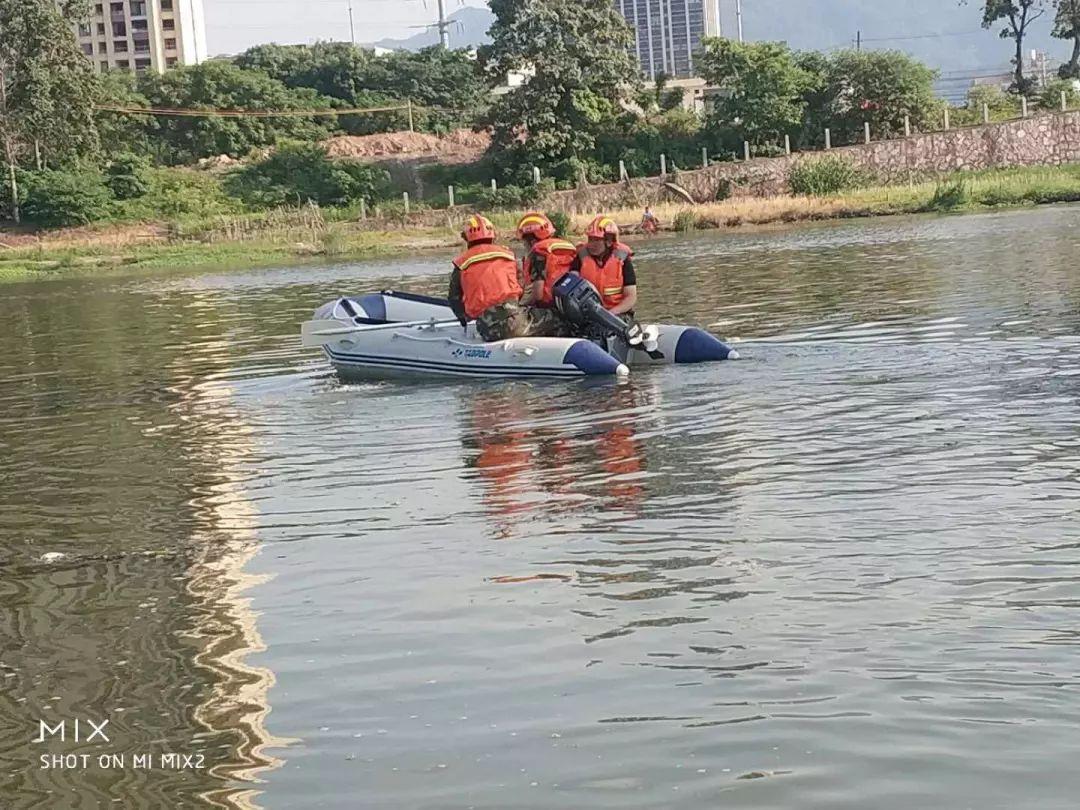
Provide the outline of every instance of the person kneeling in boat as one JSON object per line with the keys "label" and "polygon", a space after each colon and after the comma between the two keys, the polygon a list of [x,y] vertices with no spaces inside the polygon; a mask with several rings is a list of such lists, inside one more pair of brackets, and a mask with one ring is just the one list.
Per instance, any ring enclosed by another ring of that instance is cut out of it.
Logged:
{"label": "person kneeling in boat", "polygon": [[550,308],[554,306],[553,288],[556,282],[569,271],[576,257],[576,248],[571,242],[555,237],[555,227],[549,218],[542,213],[532,212],[523,216],[518,225],[517,234],[526,247],[527,253],[523,262],[524,283],[529,284],[523,302],[537,307]]}
{"label": "person kneeling in boat", "polygon": [[609,217],[600,215],[591,222],[586,232],[587,242],[578,246],[577,255],[569,270],[578,273],[599,290],[604,308],[614,315],[632,315],[637,301],[636,273],[632,261],[632,249],[619,241],[619,226]]}
{"label": "person kneeling in boat", "polygon": [[469,218],[461,234],[468,248],[454,260],[448,297],[451,307],[463,326],[475,318],[478,333],[485,341],[492,342],[517,337],[551,335],[561,333],[562,323],[553,309],[546,311],[523,306],[519,302],[523,292],[519,279],[516,255],[509,249],[495,244],[496,233],[493,224],[485,217],[477,215]]}

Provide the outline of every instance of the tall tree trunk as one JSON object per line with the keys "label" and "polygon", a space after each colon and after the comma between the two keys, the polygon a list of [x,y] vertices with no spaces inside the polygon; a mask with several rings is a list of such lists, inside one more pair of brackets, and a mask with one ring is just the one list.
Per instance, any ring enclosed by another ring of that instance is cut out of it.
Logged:
{"label": "tall tree trunk", "polygon": [[1024,53],[1023,46],[1024,34],[1022,30],[1014,30],[1015,36],[1016,47],[1014,79],[1017,92],[1022,94],[1026,94],[1024,71]]}
{"label": "tall tree trunk", "polygon": [[1074,46],[1072,56],[1068,64],[1068,68],[1070,77],[1075,79],[1080,77],[1080,27],[1074,35]]}
{"label": "tall tree trunk", "polygon": [[6,88],[6,73],[4,64],[0,60],[0,116],[4,121],[3,133],[5,160],[8,165],[9,182],[11,198],[12,217],[15,223],[20,223],[21,217],[15,162],[14,146],[11,133],[8,127],[8,110]]}

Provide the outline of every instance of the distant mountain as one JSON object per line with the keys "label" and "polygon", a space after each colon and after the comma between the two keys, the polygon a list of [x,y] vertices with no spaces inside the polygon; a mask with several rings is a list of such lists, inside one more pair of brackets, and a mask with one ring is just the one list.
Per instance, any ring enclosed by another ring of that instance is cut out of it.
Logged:
{"label": "distant mountain", "polygon": [[[974,0],[963,6],[956,0],[907,0],[901,3],[884,0],[742,0],[745,38],[752,40],[783,40],[798,49],[828,50],[854,46],[858,31],[866,49],[899,49],[946,73],[955,72],[988,72],[995,69],[1007,70],[1012,53],[1012,42],[998,38],[999,27],[989,31],[981,29],[980,1]],[[452,15],[451,45],[456,48],[478,45],[488,41],[487,32],[494,19],[487,7],[466,7]],[[1026,50],[1038,49],[1063,60],[1070,54],[1071,43],[1050,38],[1051,14],[1046,15],[1035,23]],[[386,39],[373,44],[383,47],[415,50],[438,43],[438,32],[434,28],[401,40]],[[724,35],[735,36],[737,31],[733,0],[720,0]]]}
{"label": "distant mountain", "polygon": [[[450,47],[456,49],[479,45],[489,42],[487,32],[495,19],[487,7],[465,7],[449,16],[449,20],[452,24],[450,31]],[[386,39],[373,43],[374,46],[391,49],[418,50],[439,43],[438,28],[434,27],[410,37],[402,39]]]}

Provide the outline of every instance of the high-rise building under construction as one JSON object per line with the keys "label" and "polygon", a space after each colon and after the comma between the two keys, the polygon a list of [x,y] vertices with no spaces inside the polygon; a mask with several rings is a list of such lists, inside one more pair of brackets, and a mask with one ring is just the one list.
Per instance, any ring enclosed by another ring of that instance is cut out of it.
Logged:
{"label": "high-rise building under construction", "polygon": [[720,36],[719,3],[715,0],[614,0],[616,7],[636,31],[637,43],[637,54],[645,76],[652,80],[662,73],[674,78],[687,78],[695,75],[694,59],[704,37]]}

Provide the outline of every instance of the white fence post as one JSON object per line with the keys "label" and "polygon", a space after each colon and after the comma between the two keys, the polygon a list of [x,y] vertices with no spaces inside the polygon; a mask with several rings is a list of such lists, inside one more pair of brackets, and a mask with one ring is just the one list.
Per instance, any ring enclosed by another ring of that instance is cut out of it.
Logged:
{"label": "white fence post", "polygon": [[1068,104],[1067,95],[1066,91],[1062,90],[1061,93],[1061,109],[1063,112],[1068,110]]}
{"label": "white fence post", "polygon": [[451,208],[455,207],[455,190],[453,184],[448,187],[448,197],[449,207]]}
{"label": "white fence post", "polygon": [[629,179],[624,160],[619,160],[619,173],[620,181],[626,181]]}
{"label": "white fence post", "polygon": [[660,166],[661,176],[663,177],[667,176],[667,163],[666,154],[661,153],[660,158]]}
{"label": "white fence post", "polygon": [[905,133],[905,137],[910,137],[912,133],[910,115],[905,115],[904,121]]}
{"label": "white fence post", "polygon": [[[710,164],[709,165],[708,147],[702,147],[702,168],[708,168]],[[1062,96],[1064,100],[1065,95],[1063,91]]]}
{"label": "white fence post", "polygon": [[408,192],[403,192],[403,199],[404,211],[407,216],[410,212],[410,201]]}
{"label": "white fence post", "polygon": [[864,123],[864,142],[868,145],[871,141],[871,126],[868,121]]}
{"label": "white fence post", "polygon": [[831,132],[829,128],[825,128],[825,149],[829,151],[832,147],[831,140]]}
{"label": "white fence post", "polygon": [[785,154],[789,156],[791,155],[791,140],[789,134],[785,134]]}
{"label": "white fence post", "polygon": [[751,161],[751,152],[750,145],[748,141],[744,141],[744,161]]}
{"label": "white fence post", "polygon": [[944,111],[944,130],[948,131],[950,128],[950,111],[947,106]]}
{"label": "white fence post", "polygon": [[361,198],[360,203],[360,220],[366,220],[367,216],[367,208],[366,199]]}
{"label": "white fence post", "polygon": [[1028,115],[1028,101],[1026,96],[1021,96],[1022,108],[1022,117],[1027,119]]}
{"label": "white fence post", "polygon": [[492,177],[490,185],[492,193],[493,192],[497,192],[498,189],[497,180],[493,178]]}
{"label": "white fence post", "polygon": [[983,120],[984,124],[990,124],[990,112],[988,103],[984,102],[982,106],[983,106]]}
{"label": "white fence post", "polygon": [[541,181],[541,172],[539,167],[533,166],[532,171],[533,175],[533,179],[534,185],[539,185]]}

